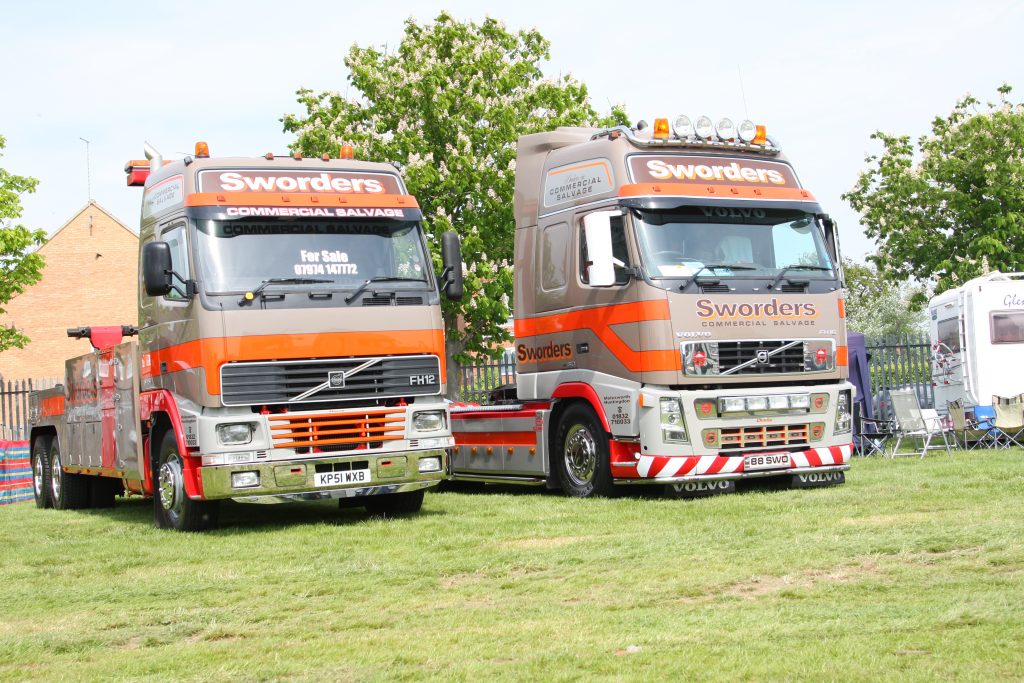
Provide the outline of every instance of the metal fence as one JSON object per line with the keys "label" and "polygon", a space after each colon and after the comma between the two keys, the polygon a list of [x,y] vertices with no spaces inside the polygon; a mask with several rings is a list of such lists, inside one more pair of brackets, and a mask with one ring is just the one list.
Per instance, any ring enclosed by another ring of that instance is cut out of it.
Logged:
{"label": "metal fence", "polygon": [[28,398],[30,392],[51,387],[57,384],[60,380],[53,378],[38,378],[0,382],[0,438],[7,440],[22,440],[28,438]]}
{"label": "metal fence", "polygon": [[464,365],[460,368],[459,385],[449,390],[449,398],[455,401],[485,404],[489,402],[488,397],[491,391],[500,386],[515,383],[515,365],[514,360],[503,359],[501,361],[474,365]]}
{"label": "metal fence", "polygon": [[873,397],[877,403],[886,391],[898,388],[912,388],[916,390],[920,405],[924,408],[934,408],[934,391],[931,374],[931,348],[927,333],[919,333],[865,340],[866,351],[869,355],[869,367]]}

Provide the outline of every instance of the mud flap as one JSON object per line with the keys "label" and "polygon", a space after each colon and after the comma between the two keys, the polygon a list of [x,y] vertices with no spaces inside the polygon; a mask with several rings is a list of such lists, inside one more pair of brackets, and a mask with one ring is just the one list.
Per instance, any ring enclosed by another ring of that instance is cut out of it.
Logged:
{"label": "mud flap", "polygon": [[733,480],[712,480],[710,481],[694,481],[670,484],[666,486],[667,492],[670,496],[681,498],[696,498],[736,492],[736,482]]}
{"label": "mud flap", "polygon": [[828,471],[826,472],[812,472],[795,474],[791,476],[790,488],[794,489],[822,487],[840,485],[845,483],[845,471]]}

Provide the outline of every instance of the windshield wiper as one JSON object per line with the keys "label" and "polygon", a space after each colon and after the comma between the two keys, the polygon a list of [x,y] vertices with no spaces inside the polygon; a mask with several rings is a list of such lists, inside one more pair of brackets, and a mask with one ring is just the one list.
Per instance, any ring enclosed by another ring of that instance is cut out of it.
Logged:
{"label": "windshield wiper", "polygon": [[771,290],[783,279],[787,272],[794,270],[804,270],[827,271],[833,270],[833,268],[815,265],[807,265],[793,264],[783,268],[772,282],[768,285],[767,289]]}
{"label": "windshield wiper", "polygon": [[319,278],[270,278],[262,281],[257,288],[245,294],[239,301],[239,305],[243,305],[254,300],[256,296],[261,294],[268,285],[277,284],[291,284],[295,285],[308,284],[332,283],[334,280]]}
{"label": "windshield wiper", "polygon": [[696,281],[698,276],[705,270],[709,270],[713,271],[719,269],[723,269],[727,268],[733,270],[756,270],[755,267],[732,264],[706,264],[701,266],[691,277],[691,279],[685,282],[680,286],[680,290],[684,291],[689,284]]}
{"label": "windshield wiper", "polygon": [[428,282],[423,278],[412,278],[396,276],[375,276],[364,281],[350,296],[345,298],[345,303],[349,304],[363,292],[370,284],[380,282]]}

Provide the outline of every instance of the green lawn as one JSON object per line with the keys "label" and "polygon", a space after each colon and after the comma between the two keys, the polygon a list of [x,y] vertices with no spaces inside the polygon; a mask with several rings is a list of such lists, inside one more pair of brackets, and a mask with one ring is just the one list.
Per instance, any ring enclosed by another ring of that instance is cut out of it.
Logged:
{"label": "green lawn", "polygon": [[154,531],[149,503],[132,499],[111,511],[65,512],[36,510],[31,503],[0,507],[0,680],[184,679],[209,680],[629,680],[1018,680],[1024,676],[1024,453],[1018,450],[855,462],[845,486],[832,489],[752,492],[701,500],[656,499],[634,496],[602,500],[574,500],[532,489],[429,494],[419,517],[387,521],[326,505],[228,506],[221,531],[202,535]]}

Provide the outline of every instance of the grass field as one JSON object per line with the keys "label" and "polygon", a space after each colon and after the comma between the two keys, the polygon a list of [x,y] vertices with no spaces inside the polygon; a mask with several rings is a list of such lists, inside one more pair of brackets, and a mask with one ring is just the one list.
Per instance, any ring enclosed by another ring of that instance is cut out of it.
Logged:
{"label": "grass field", "polygon": [[221,531],[202,535],[154,531],[149,503],[133,499],[109,511],[60,512],[19,504],[0,508],[0,680],[89,680],[115,678],[159,680],[632,680],[1003,680],[1024,678],[1024,453],[1018,450],[855,462],[845,486],[831,489],[751,492],[696,501],[631,497],[579,501],[531,489],[429,494],[419,517],[387,521],[324,504],[227,507]]}

